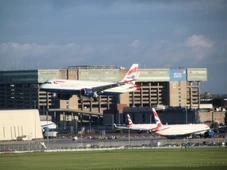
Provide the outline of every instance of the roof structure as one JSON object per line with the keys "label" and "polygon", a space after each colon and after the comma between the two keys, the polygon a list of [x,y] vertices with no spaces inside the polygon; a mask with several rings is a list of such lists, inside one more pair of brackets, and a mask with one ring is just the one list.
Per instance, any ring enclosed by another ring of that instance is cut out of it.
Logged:
{"label": "roof structure", "polygon": [[80,66],[69,66],[68,69],[120,69],[116,66],[112,65],[84,65]]}

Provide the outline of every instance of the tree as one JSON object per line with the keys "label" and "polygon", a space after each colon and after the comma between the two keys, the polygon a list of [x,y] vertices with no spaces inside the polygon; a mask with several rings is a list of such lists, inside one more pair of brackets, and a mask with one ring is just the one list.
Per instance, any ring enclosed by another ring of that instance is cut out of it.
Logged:
{"label": "tree", "polygon": [[223,107],[224,103],[224,99],[221,97],[217,97],[213,99],[213,105],[215,108],[222,107]]}
{"label": "tree", "polygon": [[210,127],[211,128],[218,128],[219,126],[220,125],[216,122],[213,122]]}

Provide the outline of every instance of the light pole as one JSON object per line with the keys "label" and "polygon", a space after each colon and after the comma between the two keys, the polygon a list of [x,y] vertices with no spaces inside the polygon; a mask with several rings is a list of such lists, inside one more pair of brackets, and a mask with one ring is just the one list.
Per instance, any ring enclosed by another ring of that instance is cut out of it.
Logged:
{"label": "light pole", "polygon": [[36,100],[34,100],[34,109],[36,109]]}
{"label": "light pole", "polygon": [[212,111],[212,126],[214,126],[214,111]]}
{"label": "light pole", "polygon": [[[82,122],[81,124],[81,128],[80,126],[81,130],[80,132],[81,136],[81,148],[82,146]],[[81,122],[81,113],[78,113],[78,115]]]}
{"label": "light pole", "polygon": [[82,146],[82,126],[81,128],[81,148]]}
{"label": "light pole", "polygon": [[112,127],[112,131],[114,128],[114,118],[112,114],[111,116]]}
{"label": "light pole", "polygon": [[186,125],[187,123],[187,106],[185,107],[186,109]]}
{"label": "light pole", "polygon": [[185,117],[186,121],[185,119],[187,125],[188,120],[186,119],[188,119],[187,116],[188,116],[187,113],[187,106],[188,108],[187,102],[188,98],[188,97],[184,99],[186,99],[185,112]]}
{"label": "light pole", "polygon": [[[43,114],[45,114],[45,110],[46,112],[46,122],[48,126],[48,113],[45,109],[44,105],[45,106],[45,99],[41,99],[43,100],[39,100],[43,102],[42,103],[43,107],[42,105],[43,109],[42,108],[43,112],[42,110]],[[46,130],[47,129],[45,132],[46,133],[47,145],[48,147],[49,137],[49,132],[50,130],[47,126]]]}
{"label": "light pole", "polygon": [[[36,137],[36,114],[35,116],[35,139]],[[34,109],[36,109],[36,100],[34,100]],[[38,101],[37,104],[38,106]]]}
{"label": "light pole", "polygon": [[91,115],[89,115],[89,120],[90,132],[91,134]]}
{"label": "light pole", "polygon": [[32,138],[32,133],[29,133],[28,137],[29,139],[28,138],[29,142],[29,152],[31,150],[31,146],[30,141]]}

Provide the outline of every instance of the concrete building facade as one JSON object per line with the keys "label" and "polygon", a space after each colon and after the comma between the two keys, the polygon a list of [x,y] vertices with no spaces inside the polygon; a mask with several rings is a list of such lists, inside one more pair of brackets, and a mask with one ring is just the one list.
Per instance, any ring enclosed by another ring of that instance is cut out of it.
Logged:
{"label": "concrete building facade", "polygon": [[20,137],[24,136],[25,137],[29,140],[36,139],[41,139],[43,138],[42,129],[40,124],[40,120],[39,113],[37,109],[22,109],[20,110],[0,110],[0,129],[1,133],[0,134],[0,141],[15,140],[17,140],[19,136]]}
{"label": "concrete building facade", "polygon": [[[40,85],[47,80],[60,78],[63,79],[77,80],[98,81],[103,81],[114,82],[122,80],[128,70],[129,69],[119,68],[115,66],[70,66],[66,69],[48,69],[9,71],[0,71],[0,109],[30,109],[34,108],[39,110],[41,115],[58,115],[58,121],[67,121],[68,117],[72,117],[71,120],[78,120],[78,113],[86,112],[92,114],[102,115],[104,112],[117,113],[123,113],[121,107],[152,107],[153,105],[176,106],[192,108],[200,108],[200,83],[206,81],[207,81],[207,68],[178,68],[174,69],[168,68],[160,68],[154,69],[150,68],[146,68],[139,69],[140,75],[136,83],[140,85],[141,89],[133,92],[122,94],[118,96],[102,96],[101,94],[96,102],[89,98],[85,99],[79,99],[75,94],[68,100],[61,100],[53,93],[44,92],[39,90]],[[50,111],[54,109],[64,110],[65,111]],[[71,110],[67,114],[66,110]],[[72,111],[77,114],[72,115]]]}

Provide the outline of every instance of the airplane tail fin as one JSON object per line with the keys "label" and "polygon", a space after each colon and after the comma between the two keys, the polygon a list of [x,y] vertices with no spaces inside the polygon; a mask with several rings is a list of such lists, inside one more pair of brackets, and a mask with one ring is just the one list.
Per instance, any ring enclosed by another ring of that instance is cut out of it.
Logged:
{"label": "airplane tail fin", "polygon": [[137,79],[139,75],[137,71],[138,71],[138,64],[133,64],[127,73],[122,81],[123,82],[130,82],[135,81],[136,77]]}
{"label": "airplane tail fin", "polygon": [[129,124],[126,126],[129,128],[133,126],[133,123],[129,114],[127,114],[127,116]]}
{"label": "airplane tail fin", "polygon": [[157,125],[155,129],[153,130],[155,131],[160,130],[158,129],[164,125],[162,124],[160,119],[157,113],[153,107],[152,109],[154,116],[156,124]]}

